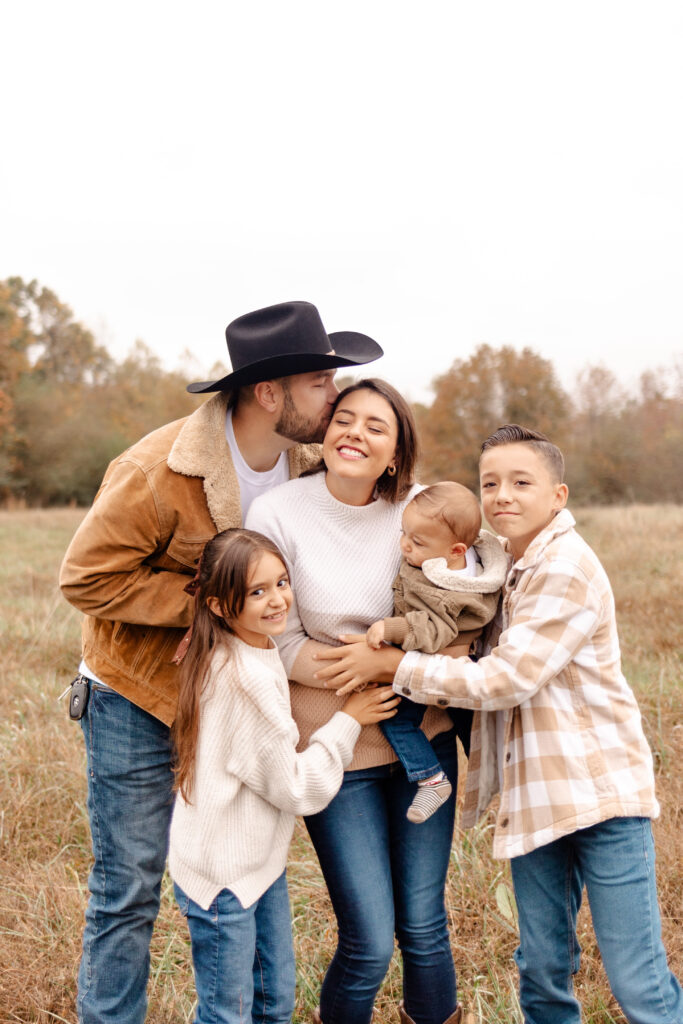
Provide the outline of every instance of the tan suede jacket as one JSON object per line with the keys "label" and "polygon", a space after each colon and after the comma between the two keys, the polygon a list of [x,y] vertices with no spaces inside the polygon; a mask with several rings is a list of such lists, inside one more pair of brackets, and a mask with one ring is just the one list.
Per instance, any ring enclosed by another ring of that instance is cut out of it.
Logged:
{"label": "tan suede jacket", "polygon": [[[169,725],[175,716],[178,668],[170,661],[191,620],[192,600],[184,591],[206,542],[219,531],[242,524],[239,487],[225,435],[226,396],[218,393],[188,417],[171,423],[147,435],[110,464],[92,506],[72,539],[61,568],[60,585],[67,600],[85,614],[82,631],[83,657],[94,674],[132,702]],[[319,445],[298,445],[289,451],[290,477],[295,477],[320,459]]]}

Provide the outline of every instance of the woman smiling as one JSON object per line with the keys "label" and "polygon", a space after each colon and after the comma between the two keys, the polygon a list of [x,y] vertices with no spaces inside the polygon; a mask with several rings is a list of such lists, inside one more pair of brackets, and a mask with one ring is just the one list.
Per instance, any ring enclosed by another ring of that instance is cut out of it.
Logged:
{"label": "woman smiling", "polygon": [[[286,629],[278,645],[291,682],[292,712],[304,747],[309,737],[344,702],[315,678],[317,652],[339,643],[339,635],[364,633],[371,623],[392,613],[392,584],[400,561],[399,537],[404,506],[419,489],[413,482],[417,450],[415,423],[408,404],[388,383],[369,378],[344,390],[338,397],[323,443],[323,461],[312,474],[278,487],[252,504],[246,525],[271,537],[284,552],[296,597]],[[365,727],[339,793],[324,811],[306,819],[338,921],[338,946],[323,982],[318,1020],[326,1024],[370,1024],[375,996],[390,964],[396,934],[403,959],[404,1005],[399,1009],[404,1024],[453,1024],[460,1019],[443,895],[453,829],[454,801],[452,797],[426,822],[417,827],[404,817],[415,792],[377,726]],[[429,707],[423,725],[456,792],[457,758],[451,721],[443,711]]]}
{"label": "woman smiling", "polygon": [[338,500],[351,505],[368,505],[373,500],[379,478],[386,472],[389,479],[396,476],[396,453],[398,437],[398,422],[388,402],[377,392],[364,388],[353,391],[346,391],[336,403],[323,444],[323,459],[326,470],[325,482],[328,490]]}

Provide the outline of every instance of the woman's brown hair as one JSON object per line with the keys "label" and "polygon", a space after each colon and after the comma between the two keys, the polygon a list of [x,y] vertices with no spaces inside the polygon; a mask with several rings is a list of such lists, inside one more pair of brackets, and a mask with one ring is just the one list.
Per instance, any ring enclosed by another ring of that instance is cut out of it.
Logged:
{"label": "woman's brown hair", "polygon": [[[378,394],[388,402],[395,416],[397,424],[397,432],[396,457],[394,461],[396,472],[392,476],[385,470],[377,481],[377,494],[390,503],[394,503],[404,498],[414,483],[414,474],[418,456],[418,443],[416,423],[410,406],[398,391],[385,381],[377,378],[365,378],[349,386],[339,393],[335,401],[332,412],[333,418],[341,401],[349,395],[360,390],[367,390]],[[320,463],[301,475],[307,475],[327,469],[322,458]]]}
{"label": "woman's brown hair", "polygon": [[[208,681],[211,658],[216,648],[229,642],[234,633],[227,620],[236,618],[243,610],[248,590],[249,568],[257,554],[268,552],[275,555],[285,564],[282,554],[274,543],[258,532],[235,527],[217,534],[204,548],[198,571],[191,639],[180,666],[178,709],[172,730],[175,753],[175,788],[186,801],[190,801],[194,784],[197,747],[198,743],[201,699]],[[207,599],[211,597],[218,598],[222,616],[216,614],[208,607]]]}

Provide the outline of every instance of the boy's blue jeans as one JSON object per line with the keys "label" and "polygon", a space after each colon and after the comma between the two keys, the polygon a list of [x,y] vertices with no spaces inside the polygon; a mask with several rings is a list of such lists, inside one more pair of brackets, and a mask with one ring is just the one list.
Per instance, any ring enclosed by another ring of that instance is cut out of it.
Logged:
{"label": "boy's blue jeans", "polygon": [[175,894],[181,911],[188,921],[198,1001],[195,1024],[290,1024],[295,1002],[295,966],[289,903],[286,876],[284,872],[255,903],[245,909],[229,889],[222,889],[207,911],[203,909],[176,884]]}
{"label": "boy's blue jeans", "polygon": [[[420,728],[426,709],[425,705],[402,698],[395,716],[380,725],[381,730],[399,759],[410,782],[415,782],[429,778],[443,770],[435,753],[432,745]],[[447,709],[455,727],[456,733],[461,740],[466,754],[469,754],[470,734],[473,712],[465,709],[450,708]]]}
{"label": "boy's blue jeans", "polygon": [[512,875],[519,916],[520,944],[514,956],[520,973],[520,1001],[526,1024],[581,1024],[580,1007],[573,994],[572,976],[579,970],[580,949],[576,933],[576,919],[585,884],[599,949],[612,991],[631,1024],[681,1024],[683,1020],[683,995],[678,981],[669,970],[661,937],[661,924],[656,892],[654,846],[649,818],[615,818],[576,832],[511,860]]}

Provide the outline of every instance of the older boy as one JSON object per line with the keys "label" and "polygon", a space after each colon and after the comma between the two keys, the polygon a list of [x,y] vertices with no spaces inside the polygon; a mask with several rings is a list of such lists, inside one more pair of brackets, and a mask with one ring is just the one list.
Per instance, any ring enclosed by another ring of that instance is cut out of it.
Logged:
{"label": "older boy", "polygon": [[[511,562],[504,591],[500,636],[491,653],[478,662],[412,653],[376,652],[383,665],[371,668],[372,679],[386,678],[395,669],[394,688],[418,701],[475,709],[464,824],[472,825],[499,788],[501,795],[494,836],[494,855],[510,859],[519,914],[520,944],[515,955],[520,974],[520,1000],[526,1024],[580,1024],[580,1007],[573,994],[572,977],[580,966],[576,919],[585,884],[598,943],[613,992],[631,1024],[679,1024],[683,1019],[683,993],[665,958],[656,893],[651,819],[658,814],[651,757],[635,699],[622,674],[612,591],[598,558],[574,530],[574,519],[567,510],[562,455],[542,434],[511,424],[496,431],[482,446],[480,473],[484,515],[505,539]],[[344,672],[354,681],[370,669],[342,653]]]}

